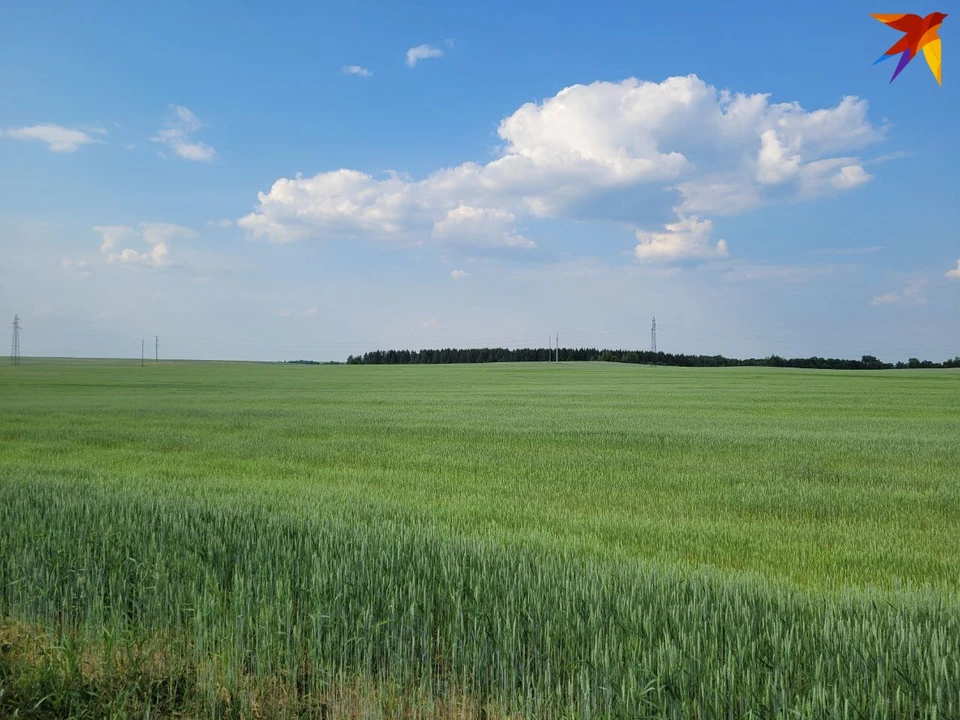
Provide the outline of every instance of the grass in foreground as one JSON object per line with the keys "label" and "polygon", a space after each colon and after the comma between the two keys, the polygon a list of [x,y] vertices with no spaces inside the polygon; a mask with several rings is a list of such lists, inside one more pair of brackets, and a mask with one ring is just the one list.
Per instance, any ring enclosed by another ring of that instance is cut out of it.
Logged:
{"label": "grass in foreground", "polygon": [[541,717],[719,717],[736,716],[943,717],[960,712],[960,637],[957,600],[960,403],[957,373],[814,373],[768,370],[691,370],[610,366],[371,367],[285,367],[230,364],[178,364],[157,368],[79,362],[3,368],[0,392],[9,411],[0,426],[0,614],[49,628],[95,657],[114,657],[110,638],[167,637],[204,713],[238,717],[252,714],[255,688],[282,687],[286,702],[277,713],[293,713],[299,701],[360,683],[371,697],[439,698],[471,708]]}

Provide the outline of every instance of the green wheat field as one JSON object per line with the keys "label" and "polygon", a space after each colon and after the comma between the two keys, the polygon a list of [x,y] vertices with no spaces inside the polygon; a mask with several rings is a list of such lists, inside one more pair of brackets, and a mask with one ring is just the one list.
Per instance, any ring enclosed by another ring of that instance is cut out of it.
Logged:
{"label": "green wheat field", "polygon": [[763,368],[692,369],[584,363],[441,366],[317,366],[176,361],[142,369],[139,362],[29,359],[0,371],[0,717],[70,718],[957,718],[960,712],[960,371],[810,371]]}

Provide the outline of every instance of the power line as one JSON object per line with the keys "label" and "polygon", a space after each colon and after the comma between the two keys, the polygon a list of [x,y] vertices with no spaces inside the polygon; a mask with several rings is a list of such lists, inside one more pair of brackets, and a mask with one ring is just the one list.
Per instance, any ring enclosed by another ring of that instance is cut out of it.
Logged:
{"label": "power line", "polygon": [[11,365],[17,365],[21,364],[20,349],[20,335],[21,327],[18,314],[17,316],[16,314],[13,323],[13,329],[12,346],[10,359]]}

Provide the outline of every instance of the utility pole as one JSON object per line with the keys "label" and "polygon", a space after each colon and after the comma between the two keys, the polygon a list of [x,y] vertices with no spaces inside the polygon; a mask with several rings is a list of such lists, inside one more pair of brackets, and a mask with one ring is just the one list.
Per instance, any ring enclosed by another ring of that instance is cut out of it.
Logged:
{"label": "utility pole", "polygon": [[13,323],[13,329],[12,346],[10,359],[11,365],[17,365],[21,364],[20,359],[20,334],[21,328],[18,314],[17,316],[16,314]]}
{"label": "utility pole", "polygon": [[559,333],[557,333],[556,336],[556,359],[558,363],[559,361]]}
{"label": "utility pole", "polygon": [[553,336],[552,334],[548,336],[548,362],[553,362]]}
{"label": "utility pole", "polygon": [[145,355],[145,342],[143,338],[141,341],[141,367],[144,367]]}
{"label": "utility pole", "polygon": [[159,366],[159,340],[158,336],[155,336],[155,358],[156,366]]}
{"label": "utility pole", "polygon": [[656,366],[657,343],[656,332],[656,318],[657,317],[653,316],[651,330],[651,351],[654,355],[653,362]]}

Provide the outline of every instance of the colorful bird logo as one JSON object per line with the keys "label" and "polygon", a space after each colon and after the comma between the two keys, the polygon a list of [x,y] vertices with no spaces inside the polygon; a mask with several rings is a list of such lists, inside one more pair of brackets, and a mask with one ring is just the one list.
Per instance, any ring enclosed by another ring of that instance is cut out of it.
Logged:
{"label": "colorful bird logo", "polygon": [[882,55],[874,64],[902,53],[899,63],[890,81],[891,83],[922,48],[926,60],[938,83],[942,85],[941,67],[942,63],[941,40],[937,32],[947,15],[936,11],[923,18],[913,14],[872,14],[871,16],[883,23],[905,34],[902,38]]}

